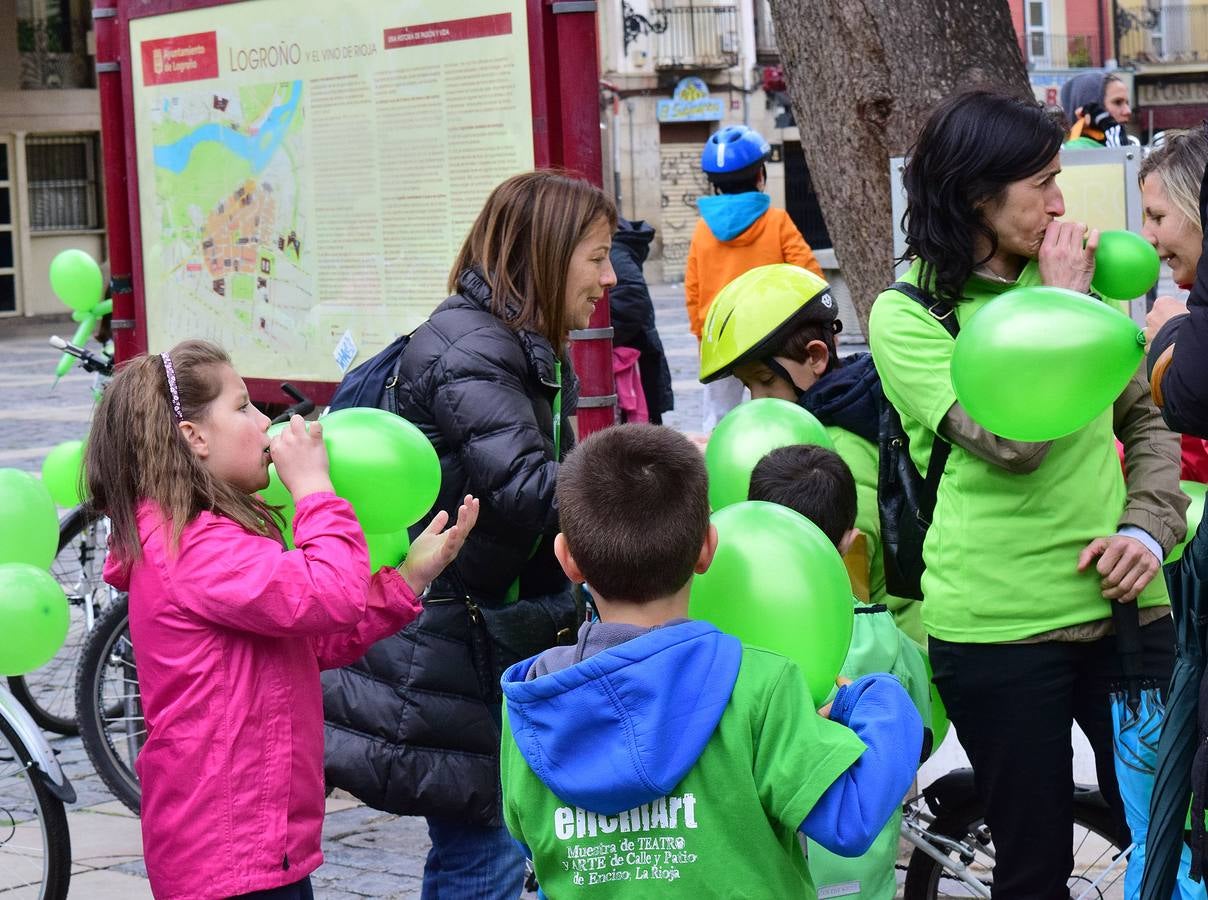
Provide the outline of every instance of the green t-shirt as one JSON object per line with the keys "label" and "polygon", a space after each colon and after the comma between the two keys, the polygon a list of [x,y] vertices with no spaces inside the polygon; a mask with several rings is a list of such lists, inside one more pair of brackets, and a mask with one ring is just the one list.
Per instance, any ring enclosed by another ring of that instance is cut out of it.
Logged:
{"label": "green t-shirt", "polygon": [[[1080,430],[1054,442],[1039,468],[1028,474],[1012,474],[954,444],[940,483],[935,514],[924,545],[923,620],[927,633],[944,640],[982,643],[1018,640],[1058,628],[1109,618],[1111,605],[1100,595],[1099,576],[1093,565],[1081,574],[1075,570],[1079,553],[1095,538],[1114,534],[1125,506],[1126,491],[1113,436],[1113,411],[1109,408]],[[949,372],[955,342],[924,307],[896,291],[886,290],[875,301],[869,321],[869,341],[885,394],[901,413],[915,465],[925,473],[936,429],[956,399]],[[964,286],[965,300],[956,307],[957,320],[963,324],[985,304],[1012,286],[973,276]],[[1168,603],[1164,580],[1156,577],[1138,598],[1142,608]],[[1040,284],[1035,261],[1023,268],[1017,286]],[[902,280],[917,285],[919,264],[916,260]]]}
{"label": "green t-shirt", "polygon": [[694,767],[668,795],[618,815],[599,815],[562,801],[533,773],[517,747],[505,715],[501,756],[504,819],[511,834],[531,850],[538,882],[550,898],[576,896],[600,898],[641,896],[759,898],[817,897],[797,838],[797,829],[826,789],[862,754],[866,746],[851,730],[816,714],[805,680],[797,666],[778,654],[744,645],[734,691],[715,731]]}
{"label": "green t-shirt", "polygon": [[896,624],[911,638],[920,643],[925,642],[921,605],[916,601],[887,593],[881,549],[879,511],[877,500],[879,465],[879,452],[876,445],[862,437],[838,426],[827,426],[827,431],[838,454],[851,469],[857,490],[857,506],[856,527],[865,535],[869,566],[869,602],[885,604],[892,613]]}
{"label": "green t-shirt", "polygon": [[1078,150],[1105,149],[1105,144],[1086,136],[1080,136],[1064,143],[1062,149],[1065,150]]}

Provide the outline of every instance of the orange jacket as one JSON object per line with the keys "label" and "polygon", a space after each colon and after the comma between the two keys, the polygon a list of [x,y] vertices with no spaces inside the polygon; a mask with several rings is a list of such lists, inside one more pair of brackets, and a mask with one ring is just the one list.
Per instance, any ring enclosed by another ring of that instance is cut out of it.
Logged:
{"label": "orange jacket", "polygon": [[728,241],[719,241],[702,218],[698,221],[690,245],[685,276],[686,303],[691,331],[699,340],[707,312],[716,294],[732,280],[752,268],[775,263],[789,263],[808,269],[823,278],[823,272],[812,251],[785,210],[772,207],[742,233]]}

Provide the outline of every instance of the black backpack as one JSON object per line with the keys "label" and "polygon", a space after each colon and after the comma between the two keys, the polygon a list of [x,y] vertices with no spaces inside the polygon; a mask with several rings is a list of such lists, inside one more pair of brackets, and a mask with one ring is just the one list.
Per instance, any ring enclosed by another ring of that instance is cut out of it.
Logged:
{"label": "black backpack", "polygon": [[[924,570],[923,545],[934,511],[939,483],[952,446],[936,436],[925,478],[921,475],[911,459],[909,441],[898,412],[887,398],[883,397],[878,431],[879,463],[877,496],[881,535],[882,558],[887,590],[891,595],[922,601],[921,578]],[[936,301],[914,285],[898,281],[889,286],[925,307],[955,340],[959,330],[955,312],[950,305]]]}
{"label": "black backpack", "polygon": [[376,355],[346,373],[339,385],[329,405],[331,411],[351,407],[374,407],[384,409],[397,415],[400,409],[396,392],[403,352],[410,339],[410,334],[399,337]]}

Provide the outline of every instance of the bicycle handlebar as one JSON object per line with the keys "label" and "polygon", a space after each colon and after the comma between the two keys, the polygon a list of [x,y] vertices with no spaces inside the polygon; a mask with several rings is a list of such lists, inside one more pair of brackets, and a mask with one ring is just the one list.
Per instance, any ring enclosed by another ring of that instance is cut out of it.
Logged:
{"label": "bicycle handlebar", "polygon": [[282,391],[297,402],[272,419],[272,424],[287,422],[295,415],[305,416],[312,412],[315,407],[314,403],[289,382],[284,382],[280,387]]}
{"label": "bicycle handlebar", "polygon": [[87,349],[75,345],[64,340],[57,335],[50,338],[49,342],[52,347],[80,360],[82,368],[89,372],[98,372],[105,376],[112,376],[114,367],[112,359],[98,356]]}

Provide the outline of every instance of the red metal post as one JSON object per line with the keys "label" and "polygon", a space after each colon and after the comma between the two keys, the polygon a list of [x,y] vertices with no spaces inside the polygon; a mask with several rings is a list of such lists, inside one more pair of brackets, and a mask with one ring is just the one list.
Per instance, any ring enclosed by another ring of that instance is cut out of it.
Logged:
{"label": "red metal post", "polygon": [[137,320],[132,278],[132,263],[126,155],[126,135],[120,52],[121,42],[117,0],[94,0],[93,7],[97,78],[101,115],[101,135],[108,252],[113,294],[113,333],[117,360],[127,359],[140,351],[136,330]]}
{"label": "red metal post", "polygon": [[[547,91],[556,127],[551,129],[553,163],[581,174],[602,187],[602,156],[599,115],[596,3],[591,0],[552,0],[547,7],[547,15],[553,19],[553,28],[546,33],[555,39],[546,43],[556,56],[552,66],[546,59]],[[596,307],[588,330],[573,337],[572,362],[580,380],[579,433],[583,436],[614,424],[616,399],[612,365],[612,333],[608,303],[599,303]]]}

